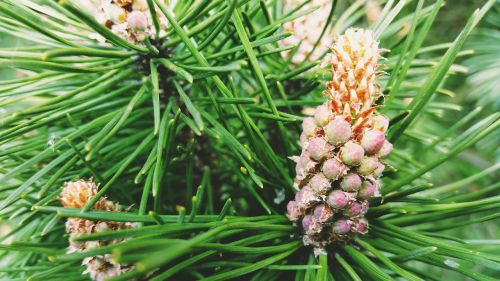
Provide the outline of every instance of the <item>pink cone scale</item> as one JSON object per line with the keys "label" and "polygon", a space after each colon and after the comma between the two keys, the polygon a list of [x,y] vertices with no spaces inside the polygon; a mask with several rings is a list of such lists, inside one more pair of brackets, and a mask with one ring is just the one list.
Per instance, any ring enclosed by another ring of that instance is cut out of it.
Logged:
{"label": "pink cone scale", "polygon": [[309,117],[304,119],[302,124],[303,130],[303,131],[306,135],[307,136],[314,136],[316,133],[317,125],[316,127],[315,121],[313,118]]}
{"label": "pink cone scale", "polygon": [[361,178],[358,174],[354,173],[350,173],[345,176],[344,176],[340,182],[340,185],[341,189],[347,192],[354,192],[358,191],[360,187],[362,182]]}
{"label": "pink cone scale", "polygon": [[316,137],[311,139],[308,141],[307,151],[309,152],[311,158],[317,161],[321,160],[326,157],[328,156],[329,152],[333,149],[332,145],[327,142],[324,138],[320,137]]}
{"label": "pink cone scale", "polygon": [[325,176],[330,179],[335,180],[337,179],[344,174],[347,169],[344,164],[343,164],[338,160],[334,158],[330,158],[323,162],[322,171]]}
{"label": "pink cone scale", "polygon": [[340,190],[334,190],[328,195],[327,199],[327,203],[333,208],[339,210],[344,208],[347,204],[349,200],[349,199],[348,195],[344,192]]}
{"label": "pink cone scale", "polygon": [[317,194],[323,195],[327,193],[331,187],[331,183],[329,179],[325,177],[322,173],[317,173],[310,179],[309,184],[313,191]]}
{"label": "pink cone scale", "polygon": [[358,144],[354,142],[350,141],[345,144],[345,145],[341,147],[341,158],[344,163],[345,164],[349,166],[356,166],[362,162],[365,152],[362,147]]}
{"label": "pink cone scale", "polygon": [[288,216],[303,232],[303,241],[305,245],[313,246],[315,255],[326,253],[328,245],[347,242],[357,235],[368,233],[368,222],[364,217],[369,208],[368,199],[375,196],[380,196],[380,179],[385,167],[385,159],[392,150],[392,145],[385,137],[389,124],[389,119],[385,116],[377,113],[375,102],[381,95],[380,88],[376,81],[378,64],[381,50],[371,31],[350,28],[342,35],[337,37],[322,65],[330,74],[331,80],[326,82],[324,93],[327,100],[315,109],[314,116],[305,118],[302,125],[301,143],[302,151],[300,156],[290,157],[297,163],[295,185],[298,191],[294,199],[287,204]]}
{"label": "pink cone scale", "polygon": [[373,173],[377,168],[379,164],[378,158],[373,156],[369,157],[365,157],[361,162],[358,168],[358,172],[359,174],[367,176]]}
{"label": "pink cone scale", "polygon": [[359,190],[358,191],[358,198],[365,200],[373,196],[377,196],[379,192],[378,190],[379,186],[378,182],[372,182],[368,180],[364,180]]}
{"label": "pink cone scale", "polygon": [[317,125],[320,126],[324,126],[332,119],[333,115],[331,111],[329,109],[327,105],[324,104],[319,106],[315,109],[314,119]]}
{"label": "pink cone scale", "polygon": [[363,137],[361,141],[361,145],[364,150],[367,154],[374,154],[378,152],[382,147],[384,143],[385,139],[384,133],[381,132],[377,130],[368,130],[364,133]]}
{"label": "pink cone scale", "polygon": [[335,145],[347,142],[351,138],[352,132],[351,125],[342,117],[337,116],[333,120],[329,122],[325,128],[325,133],[326,137],[330,143],[335,144]]}

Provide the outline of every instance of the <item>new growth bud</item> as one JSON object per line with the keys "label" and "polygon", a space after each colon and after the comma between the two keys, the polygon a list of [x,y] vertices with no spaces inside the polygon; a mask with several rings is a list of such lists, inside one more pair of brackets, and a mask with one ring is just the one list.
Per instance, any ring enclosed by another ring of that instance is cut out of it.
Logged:
{"label": "new growth bud", "polygon": [[296,203],[297,201],[298,206],[302,208],[306,208],[310,206],[312,204],[320,200],[319,199],[318,197],[310,187],[306,186],[305,186],[296,193],[295,198]]}
{"label": "new growth bud", "polygon": [[366,219],[360,219],[355,223],[354,227],[354,231],[360,234],[366,234],[368,231],[368,221],[367,223]]}
{"label": "new growth bud", "polygon": [[369,207],[368,198],[379,195],[380,183],[379,179],[385,167],[383,158],[388,156],[393,146],[384,138],[389,124],[388,118],[377,114],[374,102],[380,95],[380,88],[376,83],[379,54],[378,44],[372,32],[358,29],[348,29],[344,35],[337,37],[336,42],[331,47],[331,53],[324,62],[331,73],[332,80],[327,83],[327,88],[323,94],[331,99],[315,109],[314,116],[305,118],[302,124],[303,130],[301,137],[302,152],[300,156],[291,157],[296,163],[296,171],[295,186],[299,188],[294,201],[290,201],[287,206],[288,218],[302,226],[304,244],[314,247],[314,254],[324,254],[328,245],[335,243],[342,243],[351,240],[355,235],[368,233],[368,223],[364,217]]}
{"label": "new growth bud", "polygon": [[305,215],[302,220],[302,226],[304,230],[306,233],[309,232],[312,227],[313,223],[313,217],[310,215]]}
{"label": "new growth bud", "polygon": [[353,217],[358,216],[363,213],[363,206],[361,203],[354,201],[345,209],[344,214],[349,217]]}
{"label": "new growth bud", "polygon": [[70,182],[66,182],[61,192],[60,199],[61,204],[66,208],[75,208],[79,209],[84,207],[90,199],[92,199],[96,194],[98,189],[98,185],[92,181],[87,181],[77,180],[79,181]]}

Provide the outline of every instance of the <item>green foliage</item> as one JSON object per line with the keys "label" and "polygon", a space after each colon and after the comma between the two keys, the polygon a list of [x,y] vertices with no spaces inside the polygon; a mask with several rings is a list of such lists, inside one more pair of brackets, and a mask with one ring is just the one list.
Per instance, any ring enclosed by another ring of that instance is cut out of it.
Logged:
{"label": "green foliage", "polygon": [[476,30],[469,42],[468,47],[476,51],[474,56],[465,61],[465,64],[470,67],[470,71],[469,82],[474,88],[469,98],[476,99],[479,105],[484,106],[491,106],[495,110],[500,109],[500,103],[495,95],[495,89],[499,89],[499,82],[495,77],[494,73],[498,73],[500,66],[500,57],[498,48],[500,40],[500,5],[495,5],[485,19],[485,23],[481,28]]}
{"label": "green foliage", "polygon": [[[390,48],[380,81],[386,99],[378,101],[391,120],[390,137],[396,143],[384,178],[383,197],[372,201],[369,214],[370,232],[349,244],[333,247],[328,256],[314,257],[284,214],[286,201],[293,197],[293,166],[287,157],[299,153],[298,141],[304,108],[321,104],[325,78],[316,61],[293,65],[279,54],[298,46],[279,46],[277,42],[291,34],[282,33],[282,24],[315,10],[283,12],[281,0],[179,1],[172,14],[160,0],[147,1],[150,8],[154,2],[170,23],[164,38],[157,37],[140,45],[123,40],[69,1],[25,0],[0,2],[0,32],[19,39],[19,46],[0,49],[0,67],[15,70],[15,78],[0,80],[0,217],[9,228],[0,245],[0,277],[10,280],[88,280],[80,261],[85,257],[108,253],[120,263],[136,265],[136,269],[111,280],[124,280],[149,274],[150,280],[226,280],[236,278],[251,280],[448,280],[470,277],[476,280],[494,280],[500,270],[498,243],[483,236],[480,241],[453,229],[468,231],[477,224],[497,219],[500,203],[497,164],[489,163],[487,168],[468,168],[474,163],[462,155],[499,127],[499,113],[486,114],[479,108],[463,113],[453,91],[443,88],[446,78],[464,69],[455,60],[468,53],[461,50],[472,31],[493,5],[493,24],[498,24],[498,3],[494,0],[486,1],[482,8],[472,14],[455,41],[425,46],[428,33],[441,9],[454,9],[440,1],[387,1],[379,20],[371,25],[379,36],[382,46]],[[65,254],[68,236],[64,232],[64,220],[70,217],[101,221],[140,222],[141,227],[79,236],[76,241],[130,239],[83,252]],[[83,210],[62,208],[56,199],[65,181],[92,177],[102,185],[99,192]],[[479,94],[486,103],[494,94],[495,79],[484,79],[497,65],[484,63],[499,55],[498,44],[469,45],[483,54],[469,59],[473,74],[471,80],[481,80]],[[364,1],[335,1],[327,24],[340,34],[350,26],[370,27],[364,19]],[[126,213],[89,210],[98,199],[104,196],[131,208]],[[444,114],[460,116],[452,127],[444,128],[438,124]],[[498,30],[478,33],[487,43],[498,38]],[[110,43],[105,46],[88,37],[97,32]],[[446,166],[453,174],[436,172]],[[499,231],[498,225],[490,224],[491,232]],[[321,36],[335,36],[324,29]]]}

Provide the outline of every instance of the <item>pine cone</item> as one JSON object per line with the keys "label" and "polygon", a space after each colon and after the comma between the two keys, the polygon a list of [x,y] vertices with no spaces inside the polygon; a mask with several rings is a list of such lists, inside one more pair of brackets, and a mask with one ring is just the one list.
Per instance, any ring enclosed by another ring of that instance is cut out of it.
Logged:
{"label": "pine cone", "polygon": [[[125,229],[134,227],[138,224],[126,222],[95,221],[78,218],[69,218],[66,223],[66,230],[70,235],[70,246],[67,252],[69,253],[77,251],[78,252],[123,241],[125,239],[108,241],[96,241],[76,242],[72,239],[83,234],[88,234],[105,231]],[[60,197],[60,201],[63,206],[67,208],[81,208],[96,195],[99,186],[91,181],[80,181],[69,182],[65,183]],[[113,261],[111,255],[106,254],[85,258],[81,263],[87,267],[85,272],[89,274],[93,280],[101,281],[131,270],[134,266],[122,265]],[[107,200],[103,196],[93,207],[94,210],[119,211],[122,209],[119,204]]]}
{"label": "pine cone", "polygon": [[289,202],[287,207],[289,220],[300,223],[304,232],[304,244],[313,246],[316,254],[324,253],[325,246],[335,242],[344,242],[350,240],[355,234],[365,234],[368,230],[368,224],[364,217],[368,209],[368,198],[379,195],[380,183],[379,179],[384,168],[381,158],[385,157],[392,151],[392,145],[384,138],[389,124],[387,117],[375,113],[374,101],[380,94],[379,87],[376,83],[376,71],[380,50],[372,32],[359,29],[348,29],[344,35],[337,37],[330,54],[325,60],[324,65],[329,67],[333,79],[327,83],[327,88],[323,93],[330,99],[316,108],[314,116],[305,118],[303,122],[303,132],[301,138],[302,154],[291,158],[297,163],[295,185],[299,189],[294,200]]}

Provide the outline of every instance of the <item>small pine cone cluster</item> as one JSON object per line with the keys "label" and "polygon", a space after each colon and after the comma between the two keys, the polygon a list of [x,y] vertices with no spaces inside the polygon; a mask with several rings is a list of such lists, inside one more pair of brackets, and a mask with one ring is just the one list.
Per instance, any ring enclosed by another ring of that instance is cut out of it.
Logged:
{"label": "small pine cone cluster", "polygon": [[[152,37],[156,32],[148,5],[146,0],[78,0],[78,4],[88,12],[93,15],[96,20],[101,24],[107,27],[113,32],[119,36],[131,42],[135,43],[140,42],[147,38]],[[169,23],[165,16],[160,12],[158,7],[156,7],[156,13],[158,17],[161,29],[160,32],[164,32]]]}
{"label": "small pine cone cluster", "polygon": [[302,147],[301,155],[292,157],[296,164],[295,186],[299,189],[294,200],[287,204],[288,218],[302,227],[304,234],[303,238],[304,244],[313,246],[316,254],[324,253],[325,246],[332,243],[349,241],[355,234],[365,234],[368,229],[368,224],[364,216],[368,210],[368,198],[379,195],[380,183],[379,179],[385,167],[382,159],[389,155],[393,145],[385,139],[385,134],[389,124],[387,117],[375,113],[374,101],[380,93],[376,80],[377,61],[380,57],[378,43],[374,38],[372,32],[358,29],[348,29],[344,35],[337,37],[326,60],[331,77],[324,94],[330,99],[315,109],[314,117],[305,118],[302,125],[303,129],[300,142]]}
{"label": "small pine cone cluster", "polygon": [[[288,22],[283,25],[285,32],[292,32],[292,35],[280,41],[281,46],[295,46],[300,44],[297,51],[293,55],[290,61],[294,64],[300,64],[309,56],[308,61],[313,61],[318,59],[328,50],[327,46],[331,45],[331,37],[327,36],[323,36],[316,49],[313,51],[313,48],[319,38],[324,27],[328,19],[332,4],[332,0],[313,0],[301,7],[300,11],[306,10],[319,5],[318,9],[295,20]],[[284,0],[284,8],[285,12],[289,12],[301,5],[304,1],[296,0]],[[289,58],[293,51],[287,51],[282,53],[285,58]],[[331,33],[331,30],[327,30],[326,34]],[[314,53],[310,54],[312,50]]]}
{"label": "small pine cone cluster", "polygon": [[[81,252],[89,249],[103,246],[123,241],[124,240],[96,241],[76,242],[72,239],[83,234],[89,234],[98,232],[124,229],[137,227],[137,224],[126,222],[95,221],[78,218],[69,218],[66,223],[66,230],[70,235],[70,245],[67,252]],[[116,276],[133,269],[133,266],[119,264],[113,260],[111,254],[105,254],[85,258],[81,263],[87,267],[85,273],[89,274],[92,279],[98,281],[105,280],[111,277]],[[67,208],[83,208],[87,202],[95,196],[98,190],[98,185],[91,181],[85,181],[79,180],[65,183],[60,196],[60,201],[63,206]],[[92,208],[93,210],[110,211],[120,211],[121,207],[118,204],[101,197]]]}

